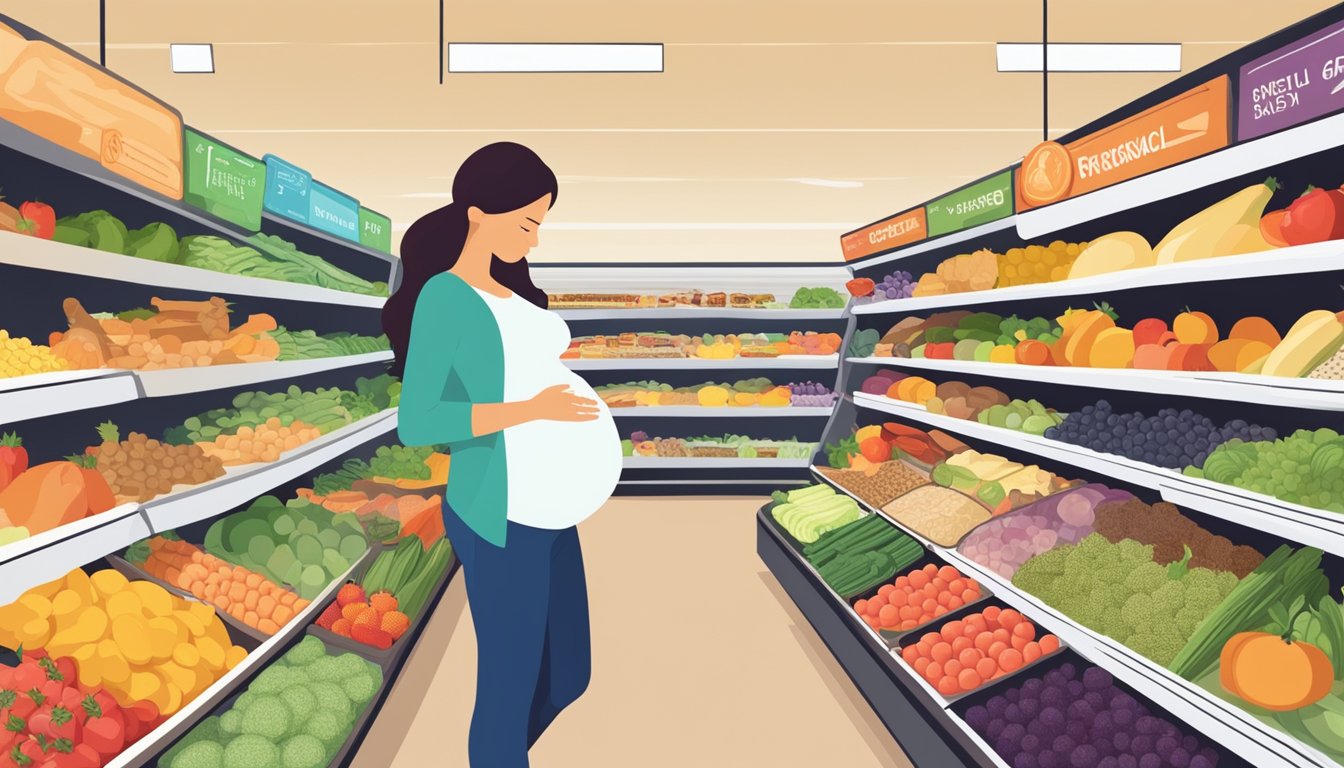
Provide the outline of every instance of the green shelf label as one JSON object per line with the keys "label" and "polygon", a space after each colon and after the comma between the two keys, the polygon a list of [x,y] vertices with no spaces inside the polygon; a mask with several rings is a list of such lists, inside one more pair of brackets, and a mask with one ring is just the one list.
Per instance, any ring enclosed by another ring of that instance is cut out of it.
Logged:
{"label": "green shelf label", "polygon": [[1013,214],[1012,177],[1011,169],[929,203],[926,207],[928,232],[929,236],[943,235],[1004,218]]}
{"label": "green shelf label", "polygon": [[187,128],[184,132],[184,154],[185,186],[184,201],[213,215],[254,232],[260,231],[266,171],[264,163]]}
{"label": "green shelf label", "polygon": [[369,248],[385,253],[391,254],[392,231],[390,218],[366,208],[362,207],[359,210],[359,239],[361,244]]}

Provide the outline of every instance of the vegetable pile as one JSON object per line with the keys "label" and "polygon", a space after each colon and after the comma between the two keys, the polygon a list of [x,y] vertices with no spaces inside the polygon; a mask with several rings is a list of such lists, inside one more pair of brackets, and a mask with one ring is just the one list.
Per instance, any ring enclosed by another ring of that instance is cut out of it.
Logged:
{"label": "vegetable pile", "polygon": [[221,458],[208,455],[201,446],[192,444],[172,444],[147,437],[144,433],[132,432],[125,441],[121,441],[119,428],[111,422],[105,422],[97,428],[101,443],[86,449],[84,457],[72,457],[76,461],[87,462],[105,479],[116,498],[143,502],[169,492],[175,485],[197,485],[225,475]]}
{"label": "vegetable pile", "polygon": [[10,433],[0,438],[0,546],[107,511],[117,504],[113,488],[104,476],[89,466],[90,457],[73,457],[77,460],[50,462],[28,467],[28,454],[17,434]]}
{"label": "vegetable pile", "polygon": [[[1130,494],[1098,484],[1091,484],[1051,496],[989,521],[969,534],[958,547],[961,553],[1006,578],[1011,579],[1019,567],[1035,556],[1051,550],[1061,544],[1075,544],[1092,533],[1102,507],[1114,501],[1133,500]],[[1114,543],[1120,539],[1107,535]],[[1144,538],[1141,543],[1152,543]]]}
{"label": "vegetable pile", "polygon": [[846,298],[834,289],[827,287],[817,287],[813,288],[801,287],[795,292],[788,306],[793,309],[843,309],[847,304]]}
{"label": "vegetable pile", "polygon": [[1334,429],[1323,428],[1315,430],[1298,430],[1286,437],[1275,440],[1272,430],[1263,431],[1260,439],[1249,442],[1234,438],[1218,446],[1199,467],[1185,467],[1184,474],[1234,486],[1302,505],[1344,513],[1344,439]]}
{"label": "vegetable pile", "polygon": [[963,575],[951,565],[938,566],[930,564],[896,578],[894,583],[883,585],[873,597],[855,600],[854,611],[873,629],[901,632],[913,630],[965,605],[979,600],[983,595],[979,583]]}
{"label": "vegetable pile", "polygon": [[795,438],[787,440],[758,439],[742,435],[698,436],[683,438],[650,437],[645,431],[636,431],[627,439],[622,441],[623,455],[672,458],[750,458],[773,459],[810,459],[819,446],[815,443],[799,441]]}
{"label": "vegetable pile", "polygon": [[71,367],[69,361],[53,353],[49,346],[33,343],[28,337],[12,337],[7,330],[0,329],[0,378],[6,378],[67,370]]}
{"label": "vegetable pile", "polygon": [[833,590],[843,596],[857,594],[893,577],[897,571],[907,567],[921,557],[924,551],[918,542],[903,533],[882,518],[870,515],[823,534],[818,540],[804,547],[804,555]]}
{"label": "vegetable pile", "polygon": [[804,544],[809,544],[818,540],[823,534],[858,520],[863,515],[854,500],[846,495],[838,494],[828,485],[814,485],[804,488],[771,494],[776,504],[771,511],[772,517],[795,539]]}
{"label": "vegetable pile", "polygon": [[953,696],[972,691],[993,680],[1016,671],[1058,650],[1061,646],[1058,638],[1048,633],[1038,638],[1036,626],[1014,609],[989,606],[980,612],[972,613],[947,622],[935,631],[924,633],[918,641],[904,646],[901,652],[902,659],[944,696]]}
{"label": "vegetable pile", "polygon": [[263,670],[225,712],[204,719],[157,761],[164,768],[317,768],[328,765],[354,728],[354,723],[384,683],[380,668],[352,653],[333,655],[319,639],[308,636]]}

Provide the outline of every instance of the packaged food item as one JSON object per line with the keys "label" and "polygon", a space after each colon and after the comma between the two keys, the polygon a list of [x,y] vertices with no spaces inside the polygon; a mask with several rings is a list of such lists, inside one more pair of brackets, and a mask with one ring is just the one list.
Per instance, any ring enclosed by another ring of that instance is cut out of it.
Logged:
{"label": "packaged food item", "polygon": [[893,519],[937,544],[948,547],[954,546],[970,531],[991,518],[990,514],[984,507],[958,492],[932,485],[927,485],[915,489],[885,505],[882,510]]}

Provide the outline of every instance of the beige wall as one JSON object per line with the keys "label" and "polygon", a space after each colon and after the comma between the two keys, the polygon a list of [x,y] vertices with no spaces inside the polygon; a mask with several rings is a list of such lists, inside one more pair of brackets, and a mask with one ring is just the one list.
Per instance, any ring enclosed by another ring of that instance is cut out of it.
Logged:
{"label": "beige wall", "polygon": [[[1033,0],[915,3],[842,0],[824,3],[689,0],[679,3],[504,0],[447,4],[446,38],[461,41],[630,41],[666,43],[666,72],[640,75],[451,75],[439,86],[435,0],[307,0],[108,0],[108,65],[181,109],[188,122],[257,155],[274,151],[405,225],[446,198],[459,159],[481,144],[503,139],[524,142],[542,154],[562,178],[562,195],[543,237],[540,260],[825,260],[838,258],[838,233],[940,193],[1018,159],[1041,135],[1040,75],[996,73],[994,42],[1039,40],[1039,3]],[[1325,0],[1283,0],[1238,14],[1215,0],[1055,0],[1051,5],[1051,38],[1063,41],[1181,42],[1187,71],[1331,4]],[[1171,75],[1061,75],[1051,77],[1052,133],[1067,131],[1166,81]],[[0,10],[96,58],[97,0],[0,0]],[[214,42],[217,75],[173,75],[167,55],[169,42]],[[846,180],[844,188],[803,184],[794,179]],[[687,224],[717,224],[717,229],[686,229]]]}

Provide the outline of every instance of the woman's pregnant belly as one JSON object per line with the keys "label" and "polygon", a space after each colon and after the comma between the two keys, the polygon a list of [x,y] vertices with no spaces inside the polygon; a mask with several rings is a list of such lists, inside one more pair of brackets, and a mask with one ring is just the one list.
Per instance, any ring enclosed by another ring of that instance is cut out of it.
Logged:
{"label": "woman's pregnant belly", "polygon": [[609,410],[585,380],[562,366],[555,366],[546,386],[567,383],[574,394],[597,402],[599,417],[594,421],[570,422],[539,420],[513,427],[504,432],[509,483],[508,517],[511,521],[539,528],[558,529],[575,525],[588,517],[607,501],[619,480],[623,461],[619,435]]}

